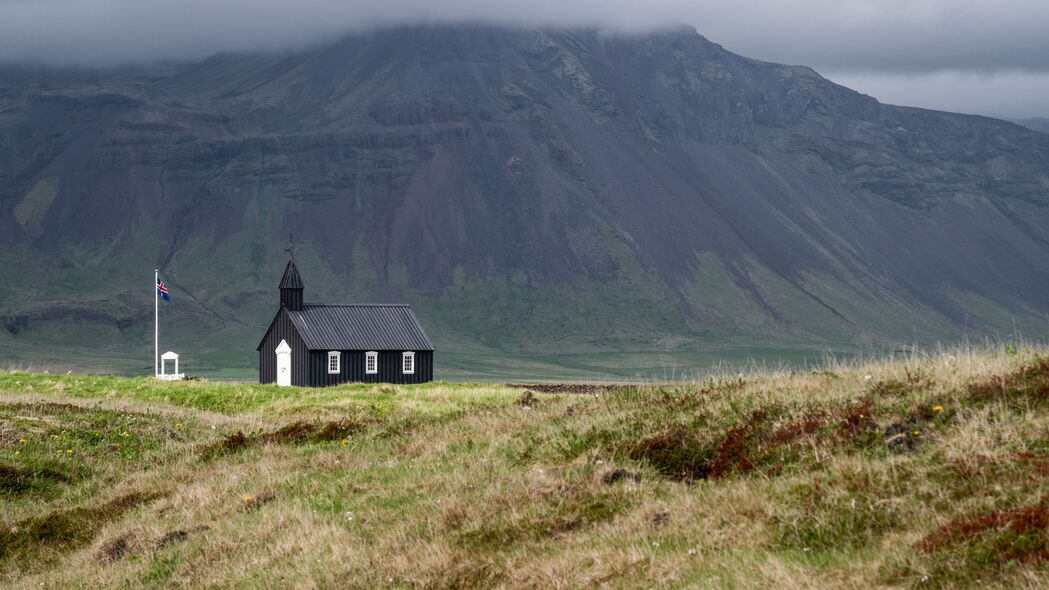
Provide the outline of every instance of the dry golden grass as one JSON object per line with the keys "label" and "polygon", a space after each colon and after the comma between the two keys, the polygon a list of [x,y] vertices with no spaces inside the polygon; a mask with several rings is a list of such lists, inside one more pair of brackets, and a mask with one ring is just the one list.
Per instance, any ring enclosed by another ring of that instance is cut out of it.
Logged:
{"label": "dry golden grass", "polygon": [[954,351],[893,361],[829,364],[825,371],[733,374],[689,384],[654,384],[596,395],[536,395],[517,404],[523,390],[496,386],[357,387],[290,391],[264,386],[153,383],[146,380],[0,373],[0,579],[5,587],[394,587],[451,588],[708,587],[712,588],[1049,587],[1049,360],[1044,351]]}

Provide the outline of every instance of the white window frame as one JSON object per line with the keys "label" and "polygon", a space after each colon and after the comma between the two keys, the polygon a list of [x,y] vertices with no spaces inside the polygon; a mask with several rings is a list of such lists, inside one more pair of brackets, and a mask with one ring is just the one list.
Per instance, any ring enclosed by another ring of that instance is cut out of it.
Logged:
{"label": "white window frame", "polygon": [[378,374],[378,353],[375,351],[369,351],[365,353],[365,374]]}
{"label": "white window frame", "polygon": [[402,374],[415,374],[415,352],[410,351],[402,352]]}
{"label": "white window frame", "polygon": [[341,373],[341,351],[329,351],[327,357],[328,360],[327,365],[327,373],[331,375]]}

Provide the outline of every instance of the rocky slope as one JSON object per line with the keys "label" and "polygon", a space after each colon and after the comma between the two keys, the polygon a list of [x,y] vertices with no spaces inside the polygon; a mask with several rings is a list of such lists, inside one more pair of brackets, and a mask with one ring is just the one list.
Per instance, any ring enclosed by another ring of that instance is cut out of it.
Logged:
{"label": "rocky slope", "polygon": [[739,347],[788,348],[849,347],[1020,331],[1031,337],[1049,334],[1049,137],[1004,121],[886,105],[827,81],[809,68],[765,63],[738,56],[686,29],[628,38],[589,31],[541,31],[464,27],[386,29],[307,51],[273,55],[218,55],[199,63],[97,71],[0,68],[0,240],[5,278],[0,285],[0,351],[67,350],[74,356],[134,357],[149,366],[152,269],[158,265],[174,287],[174,302],[164,309],[173,346],[182,346],[198,366],[251,366],[258,338],[271,316],[288,233],[294,232],[309,301],[406,299],[414,304],[439,348],[456,353],[504,352],[538,357],[556,352],[685,351]]}

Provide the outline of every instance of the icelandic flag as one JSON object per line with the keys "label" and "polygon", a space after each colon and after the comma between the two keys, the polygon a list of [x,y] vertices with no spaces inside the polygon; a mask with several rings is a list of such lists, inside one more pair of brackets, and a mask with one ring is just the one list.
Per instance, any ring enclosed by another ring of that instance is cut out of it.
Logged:
{"label": "icelandic flag", "polygon": [[170,301],[169,293],[165,283],[158,278],[157,281],[157,294],[161,297],[166,301]]}

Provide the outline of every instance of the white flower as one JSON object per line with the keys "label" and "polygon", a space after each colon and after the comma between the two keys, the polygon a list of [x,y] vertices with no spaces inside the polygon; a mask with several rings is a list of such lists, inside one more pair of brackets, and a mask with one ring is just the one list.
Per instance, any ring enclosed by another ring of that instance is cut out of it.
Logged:
{"label": "white flower", "polygon": [[864,380],[868,380],[872,379],[872,376],[869,374],[868,374],[864,376]]}

